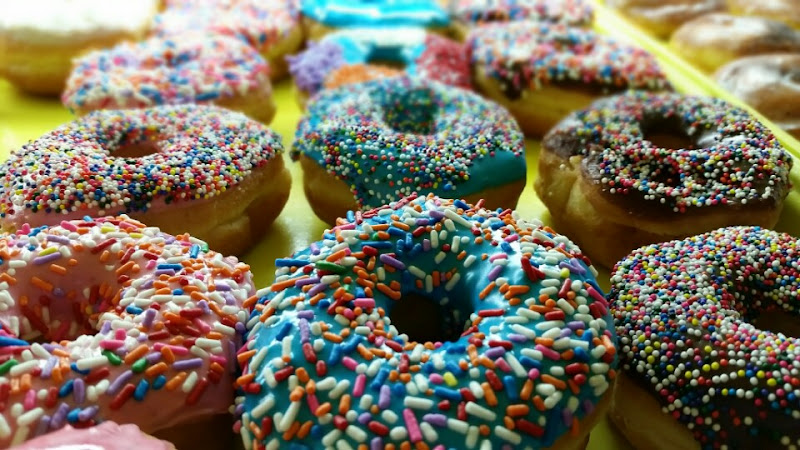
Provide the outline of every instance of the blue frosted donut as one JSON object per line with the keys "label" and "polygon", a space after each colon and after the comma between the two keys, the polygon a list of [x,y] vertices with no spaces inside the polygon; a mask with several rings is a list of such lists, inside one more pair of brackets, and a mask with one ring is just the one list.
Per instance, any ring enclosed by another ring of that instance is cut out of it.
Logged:
{"label": "blue frosted donut", "polygon": [[297,86],[304,94],[311,95],[322,89],[335,71],[346,66],[387,63],[402,66],[407,74],[465,88],[471,88],[470,68],[465,45],[418,27],[378,28],[361,27],[346,29],[327,35],[318,42],[309,42],[308,48],[299,54],[285,58],[289,63],[289,70]]}
{"label": "blue frosted donut", "polygon": [[514,207],[523,188],[526,172],[523,137],[515,121],[505,109],[469,91],[413,77],[400,76],[324,90],[311,99],[307,114],[299,123],[291,156],[303,164],[305,192],[316,214],[330,223],[351,209],[370,209],[415,193],[467,198],[474,201],[484,197],[491,207]]}
{"label": "blue frosted donut", "polygon": [[434,0],[302,0],[301,5],[301,12],[306,17],[329,27],[372,26],[408,26],[431,27],[446,27],[450,21],[449,14]]}
{"label": "blue frosted donut", "polygon": [[[607,303],[595,280],[596,272],[574,243],[539,223],[522,220],[511,210],[492,211],[457,200],[446,200],[431,196],[407,199],[342,220],[318,242],[289,258],[277,260],[276,281],[248,302],[254,309],[249,320],[246,342],[238,355],[243,367],[235,412],[239,417],[235,427],[247,449],[276,448],[401,448],[546,448],[572,439],[581,444],[596,419],[604,414],[617,366],[614,330]],[[433,317],[436,327],[413,326]]]}

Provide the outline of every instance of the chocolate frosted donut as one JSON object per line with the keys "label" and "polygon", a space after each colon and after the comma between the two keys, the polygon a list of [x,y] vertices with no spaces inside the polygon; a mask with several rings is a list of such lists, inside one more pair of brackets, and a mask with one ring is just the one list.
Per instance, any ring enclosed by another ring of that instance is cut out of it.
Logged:
{"label": "chocolate frosted donut", "polygon": [[671,37],[670,46],[695,66],[710,72],[739,57],[776,52],[800,52],[800,32],[778,21],[757,17],[739,17],[721,13],[701,16],[681,26]]}
{"label": "chocolate frosted donut", "polygon": [[715,79],[724,89],[743,100],[761,112],[776,124],[800,139],[800,78],[800,54],[771,54],[742,58],[730,63],[721,68],[715,75]]}
{"label": "chocolate frosted donut", "polygon": [[788,235],[754,227],[730,227],[676,241],[652,245],[636,250],[616,266],[609,298],[621,346],[619,350],[623,367],[612,417],[636,448],[773,449],[797,448],[800,443],[800,394],[798,322],[798,240]]}
{"label": "chocolate frosted donut", "polygon": [[753,224],[771,227],[776,223],[788,190],[788,174],[793,161],[769,131],[746,112],[718,99],[670,94],[633,92],[597,101],[592,107],[572,114],[547,134],[542,142],[536,190],[562,231],[568,234],[585,249],[592,259],[610,267],[629,251],[645,244],[687,236],[723,226]]}

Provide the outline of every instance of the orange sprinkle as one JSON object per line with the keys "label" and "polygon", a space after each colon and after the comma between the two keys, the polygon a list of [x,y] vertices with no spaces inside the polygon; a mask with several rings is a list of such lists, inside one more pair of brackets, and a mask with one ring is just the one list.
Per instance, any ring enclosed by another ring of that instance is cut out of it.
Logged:
{"label": "orange sprinkle", "polygon": [[332,406],[330,402],[326,402],[318,406],[314,413],[315,416],[320,417],[324,415],[329,413],[332,409]]}
{"label": "orange sprinkle", "polygon": [[146,344],[142,344],[131,351],[125,356],[124,360],[125,364],[131,365],[139,359],[145,356],[149,348]]}
{"label": "orange sprinkle", "polygon": [[167,390],[172,391],[179,387],[183,383],[187,376],[187,372],[183,371],[177,374],[167,382],[165,386]]}
{"label": "orange sprinkle", "polygon": [[335,343],[339,343],[342,342],[343,338],[339,335],[329,332],[325,332],[322,334],[323,338],[324,338]]}
{"label": "orange sprinkle", "polygon": [[67,269],[64,267],[60,265],[55,264],[51,264],[49,267],[50,270],[55,273],[60,275],[64,275],[67,273]]}
{"label": "orange sprinkle", "polygon": [[496,284],[493,280],[479,293],[479,298],[482,300],[495,288]]}
{"label": "orange sprinkle", "polygon": [[492,407],[497,406],[498,402],[494,391],[491,387],[488,382],[483,382],[481,386],[484,392],[485,399],[488,405]]}

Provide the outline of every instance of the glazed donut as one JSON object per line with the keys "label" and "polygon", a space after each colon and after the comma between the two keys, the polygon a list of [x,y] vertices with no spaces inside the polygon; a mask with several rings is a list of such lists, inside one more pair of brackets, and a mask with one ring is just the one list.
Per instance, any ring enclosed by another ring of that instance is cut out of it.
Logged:
{"label": "glazed donut", "polygon": [[643,30],[665,40],[679,27],[684,23],[706,14],[717,12],[722,12],[726,11],[725,0],[607,0],[606,4],[610,7],[618,10]]}
{"label": "glazed donut", "polygon": [[513,210],[492,210],[431,196],[403,200],[341,221],[325,234],[325,239],[287,259],[277,259],[276,282],[260,296],[249,321],[247,340],[238,357],[244,363],[236,412],[242,415],[236,426],[247,449],[276,448],[287,441],[309,449],[335,448],[526,448],[582,449],[594,424],[602,418],[613,389],[617,359],[611,319],[592,266],[571,241],[536,222],[523,221]]}
{"label": "glazed donut", "polygon": [[727,6],[731,14],[764,17],[783,22],[795,28],[800,28],[800,1],[796,0],[760,0],[757,2],[753,2],[745,0],[726,0]]}
{"label": "glazed donut", "polygon": [[[471,87],[469,66],[465,45],[417,27],[398,27],[394,28],[353,28],[329,34],[316,43],[310,41],[308,49],[297,55],[288,57],[291,72],[295,82],[301,105],[305,105],[309,97],[315,94],[328,84],[326,80],[341,68],[348,74],[348,66],[363,66],[370,63],[370,69],[365,78],[356,78],[360,82],[373,79],[384,73],[395,77],[398,71],[376,69],[375,65],[385,64],[403,67],[406,73],[430,80],[461,87],[467,89]],[[354,69],[358,73],[364,70]]]}
{"label": "glazed donut", "polygon": [[758,225],[771,227],[775,225],[790,187],[788,179],[793,160],[768,130],[745,111],[718,99],[671,94],[633,92],[598,101],[589,108],[572,114],[546,135],[542,142],[535,190],[552,215],[556,227],[569,235],[596,262],[610,268],[630,251],[647,244],[689,236],[720,227],[734,225]]}
{"label": "glazed donut", "polygon": [[449,31],[450,19],[449,15],[439,4],[436,0],[304,0],[301,3],[302,22],[306,38],[314,41],[318,40],[328,33],[336,29],[354,27],[370,27],[374,28],[385,27],[391,28],[402,27],[421,27],[438,32],[445,33]]}
{"label": "glazed donut", "polygon": [[800,344],[796,319],[799,271],[796,262],[799,248],[795,237],[755,227],[731,227],[676,241],[639,248],[616,266],[609,297],[620,342],[621,373],[612,418],[620,424],[637,448],[794,448],[800,444],[800,432],[796,425],[800,415],[797,387],[800,383],[797,369]]}
{"label": "glazed donut", "polygon": [[220,35],[208,37],[192,33],[166,39],[152,38],[136,43],[126,42],[115,47],[90,53],[76,60],[62,97],[63,104],[79,116],[94,110],[140,108],[168,104],[211,103],[244,113],[254,119],[267,124],[273,119],[275,109],[266,61],[250,46],[236,39]]}
{"label": "glazed donut", "polygon": [[280,137],[262,125],[240,114],[209,106],[181,105],[138,110],[99,111],[60,127],[14,152],[0,167],[0,225],[6,230],[15,230],[27,223],[34,227],[57,224],[64,220],[124,213],[174,234],[189,232],[228,254],[241,254],[261,237],[287,201],[291,180],[283,161]]}
{"label": "glazed donut", "polygon": [[352,210],[371,209],[415,193],[428,193],[464,197],[473,202],[483,198],[490,207],[514,207],[525,185],[526,171],[523,137],[512,117],[502,108],[468,91],[434,82],[404,76],[370,81],[321,92],[311,100],[307,115],[299,122],[291,157],[300,161],[304,172],[303,183],[306,196],[315,214],[329,224]]}
{"label": "glazed donut", "polygon": [[299,18],[299,11],[295,0],[215,0],[209,3],[208,0],[183,0],[180,4],[168,9],[156,17],[152,34],[161,37],[171,37],[190,31],[221,34],[239,38],[254,47],[269,63],[269,74],[272,81],[278,80],[286,76],[288,72],[284,57],[297,51],[303,45],[303,33]]}
{"label": "glazed donut", "polygon": [[795,136],[800,138],[800,82],[800,54],[773,54],[742,58],[720,68],[713,78],[728,92],[741,99],[762,113],[774,123]]}
{"label": "glazed donut", "polygon": [[776,52],[800,52],[800,32],[780,22],[757,17],[740,17],[722,13],[705,15],[684,24],[671,35],[669,44],[675,52],[682,56],[696,67],[712,73],[720,67],[739,57]]}
{"label": "glazed donut", "polygon": [[[145,433],[168,433],[172,427],[194,423],[198,431],[175,441],[177,448],[196,448],[207,422],[228,422],[228,409],[235,397],[230,385],[234,380],[235,356],[247,316],[243,303],[255,293],[248,266],[209,250],[204,242],[187,235],[171,236],[124,216],[66,221],[57,226],[32,228],[26,224],[15,233],[0,236],[3,280],[0,296],[0,396],[4,407],[0,413],[0,445],[4,448],[66,426],[85,427],[108,420],[137,424]],[[211,441],[223,441],[222,434]]]}
{"label": "glazed donut", "polygon": [[487,23],[511,21],[531,21],[564,23],[571,26],[585,27],[590,25],[593,19],[593,7],[585,0],[452,0],[450,4],[450,10],[453,21],[452,26],[457,36],[463,40],[468,34],[471,28]]}
{"label": "glazed donut", "polygon": [[635,88],[661,90],[669,87],[661,68],[650,53],[597,34],[592,31],[569,27],[565,25],[530,22],[509,22],[478,27],[471,32],[467,43],[474,75],[473,82],[486,96],[506,107],[514,116],[528,137],[540,137],[572,111],[586,107],[599,96]]}
{"label": "glazed donut", "polygon": [[72,64],[72,59],[89,49],[109,47],[124,39],[139,40],[146,34],[154,15],[158,12],[160,4],[159,0],[143,0],[121,4],[104,0],[33,0],[20,2],[12,1],[4,2],[0,19],[0,77],[4,77],[21,89],[38,94],[58,95],[62,92]]}
{"label": "glazed donut", "polygon": [[134,424],[119,425],[109,420],[98,425],[88,428],[74,428],[68,425],[61,429],[33,439],[13,448],[17,450],[58,450],[62,449],[87,450],[124,450],[134,448],[138,450],[175,450],[175,446],[168,442],[154,438],[145,434]]}

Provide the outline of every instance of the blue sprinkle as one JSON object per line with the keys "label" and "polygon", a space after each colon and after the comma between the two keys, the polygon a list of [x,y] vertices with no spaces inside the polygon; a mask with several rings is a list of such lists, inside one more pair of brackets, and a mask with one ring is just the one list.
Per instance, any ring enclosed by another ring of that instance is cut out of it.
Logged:
{"label": "blue sprinkle", "polygon": [[166,383],[167,382],[167,378],[163,375],[159,375],[153,380],[153,384],[152,386],[154,390],[158,390],[162,388]]}
{"label": "blue sprinkle", "polygon": [[462,400],[462,396],[460,392],[456,390],[442,387],[434,387],[434,394],[439,397],[455,402],[459,402]]}
{"label": "blue sprinkle", "polygon": [[449,371],[453,373],[456,377],[461,377],[464,373],[464,372],[455,362],[451,361],[450,361],[445,364],[445,368]]}
{"label": "blue sprinkle", "polygon": [[31,345],[26,341],[6,336],[0,336],[0,347],[15,346],[26,346]]}
{"label": "blue sprinkle", "polygon": [[135,389],[133,396],[137,401],[142,401],[145,397],[149,388],[149,384],[147,380],[141,379]]}
{"label": "blue sprinkle", "polygon": [[469,205],[462,200],[459,199],[454,201],[454,205],[458,208],[466,210],[470,209],[470,205]]}
{"label": "blue sprinkle", "polygon": [[197,258],[199,254],[200,250],[200,246],[196,244],[195,244],[191,246],[190,251],[190,258]]}
{"label": "blue sprinkle", "polygon": [[126,313],[127,312],[131,314],[138,315],[142,313],[143,311],[144,310],[140,308],[133,305],[129,305],[126,309]]}
{"label": "blue sprinkle", "polygon": [[390,372],[387,368],[382,368],[378,373],[370,385],[370,389],[375,391],[379,391],[384,384],[385,381],[388,377]]}
{"label": "blue sprinkle", "polygon": [[508,375],[503,378],[503,382],[507,396],[511,401],[515,401],[519,400],[519,394],[517,388],[515,378],[512,376]]}
{"label": "blue sprinkle", "polygon": [[180,264],[161,264],[157,265],[156,270],[172,270],[179,271],[184,267]]}
{"label": "blue sprinkle", "polygon": [[71,379],[67,381],[59,388],[58,394],[59,398],[65,397],[71,394],[73,390],[73,385],[74,381],[75,380]]}
{"label": "blue sprinkle", "polygon": [[364,245],[365,246],[369,246],[378,249],[388,249],[392,247],[394,245],[389,241],[362,241],[362,249]]}
{"label": "blue sprinkle", "polygon": [[292,328],[292,323],[288,321],[286,322],[285,322],[277,333],[275,337],[275,341],[280,341],[284,339],[289,333]]}
{"label": "blue sprinkle", "polygon": [[80,370],[77,368],[77,364],[73,362],[70,365],[71,370],[80,374],[84,375],[88,375],[91,371],[87,369],[88,370]]}
{"label": "blue sprinkle", "polygon": [[453,344],[446,347],[446,353],[451,354],[462,354],[466,352],[466,345],[462,344]]}
{"label": "blue sprinkle", "polygon": [[72,424],[79,422],[79,415],[81,410],[80,408],[76,408],[72,410],[67,414],[67,421]]}
{"label": "blue sprinkle", "polygon": [[524,356],[520,356],[519,360],[521,364],[525,367],[529,369],[532,368],[541,369],[541,362],[533,359],[527,356],[522,355]]}
{"label": "blue sprinkle", "polygon": [[311,261],[299,259],[283,258],[281,259],[276,259],[274,264],[278,267],[293,267],[291,266],[299,267],[304,266],[310,264]]}

